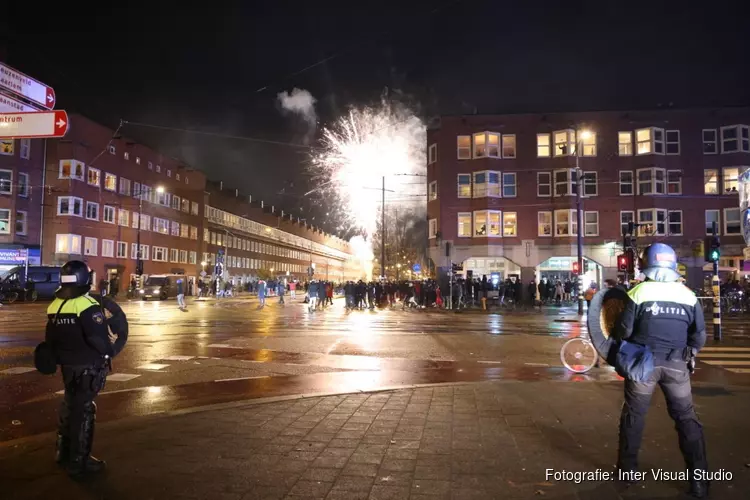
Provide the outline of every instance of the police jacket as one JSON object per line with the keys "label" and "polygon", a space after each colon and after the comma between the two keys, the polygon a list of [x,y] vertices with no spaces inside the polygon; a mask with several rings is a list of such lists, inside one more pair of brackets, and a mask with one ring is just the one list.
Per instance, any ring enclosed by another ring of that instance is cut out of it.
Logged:
{"label": "police jacket", "polygon": [[[127,341],[128,327],[125,315],[119,306],[112,300],[100,297],[95,298],[87,294],[68,299],[56,298],[47,309],[48,320],[45,339],[50,346],[58,364],[86,366],[103,364],[105,355],[114,357],[121,351]],[[110,329],[117,334],[117,339],[113,344],[109,335]]]}
{"label": "police jacket", "polygon": [[650,347],[654,353],[669,353],[673,350],[683,349],[688,346],[698,351],[702,348],[706,340],[704,317],[701,305],[693,292],[679,282],[663,282],[647,280],[633,287],[628,293],[628,300],[618,326],[620,338],[632,342]]}

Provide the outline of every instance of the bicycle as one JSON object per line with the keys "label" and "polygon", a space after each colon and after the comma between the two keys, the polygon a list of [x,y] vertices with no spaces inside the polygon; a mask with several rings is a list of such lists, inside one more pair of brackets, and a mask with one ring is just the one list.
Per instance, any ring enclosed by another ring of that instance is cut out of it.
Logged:
{"label": "bicycle", "polygon": [[570,339],[563,344],[560,353],[560,357],[563,364],[566,368],[575,373],[585,373],[591,370],[598,362],[599,356],[593,344],[587,337],[582,336]]}
{"label": "bicycle", "polygon": [[6,303],[11,304],[15,302],[19,297],[19,296],[18,292],[12,291],[4,292],[0,291],[0,303]]}

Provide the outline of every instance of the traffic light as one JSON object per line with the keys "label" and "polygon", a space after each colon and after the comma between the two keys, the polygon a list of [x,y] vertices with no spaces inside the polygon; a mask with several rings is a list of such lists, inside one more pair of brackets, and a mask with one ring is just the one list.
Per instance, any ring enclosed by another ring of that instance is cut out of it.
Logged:
{"label": "traffic light", "polygon": [[617,259],[618,267],[618,271],[624,273],[628,271],[628,256],[624,254],[620,254],[622,255],[618,255]]}
{"label": "traffic light", "polygon": [[704,258],[706,262],[718,262],[721,254],[719,237],[715,236],[710,236],[705,238],[704,243]]}
{"label": "traffic light", "polygon": [[575,274],[579,274],[580,270],[578,261],[574,261],[572,264],[572,273]]}

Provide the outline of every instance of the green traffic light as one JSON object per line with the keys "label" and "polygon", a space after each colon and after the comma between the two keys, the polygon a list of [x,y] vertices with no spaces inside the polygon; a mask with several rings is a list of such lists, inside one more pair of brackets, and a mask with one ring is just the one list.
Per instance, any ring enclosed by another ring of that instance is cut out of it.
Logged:
{"label": "green traffic light", "polygon": [[717,250],[712,250],[710,254],[710,257],[712,261],[718,261],[720,256],[720,252]]}

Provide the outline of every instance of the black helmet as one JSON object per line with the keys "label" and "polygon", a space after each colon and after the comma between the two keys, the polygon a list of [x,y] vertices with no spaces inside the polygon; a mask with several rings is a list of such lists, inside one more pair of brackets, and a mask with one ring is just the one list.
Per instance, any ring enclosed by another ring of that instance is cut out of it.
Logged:
{"label": "black helmet", "polygon": [[60,287],[55,293],[58,298],[67,299],[74,298],[83,295],[89,291],[91,286],[91,271],[86,263],[76,260],[65,263],[61,268]]}

